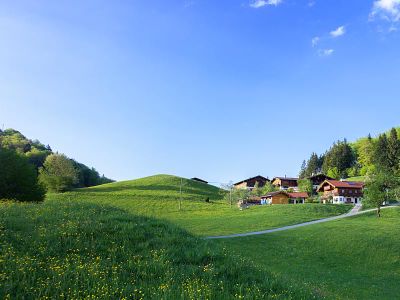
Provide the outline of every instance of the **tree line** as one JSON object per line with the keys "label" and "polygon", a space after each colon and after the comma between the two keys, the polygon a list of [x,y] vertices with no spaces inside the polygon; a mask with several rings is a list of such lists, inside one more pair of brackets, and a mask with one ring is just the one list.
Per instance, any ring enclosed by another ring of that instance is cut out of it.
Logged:
{"label": "tree line", "polygon": [[376,138],[372,138],[370,134],[366,138],[362,138],[353,143],[349,143],[346,139],[336,142],[323,154],[312,153],[309,159],[304,161],[301,167],[299,175],[300,178],[306,178],[316,174],[323,173],[333,178],[338,179],[350,177],[373,175],[378,167],[388,169],[393,173],[400,174],[400,128],[392,128],[389,132],[381,134]]}
{"label": "tree line", "polygon": [[12,129],[8,129],[4,131],[0,130],[0,199],[12,199],[22,201],[40,201],[44,199],[46,191],[57,192],[63,192],[73,188],[88,187],[113,182],[111,179],[99,174],[97,170],[69,158],[63,154],[54,153],[49,145],[45,145],[37,140],[30,140],[17,130]]}
{"label": "tree line", "polygon": [[388,132],[384,133],[373,139],[370,134],[366,138],[362,138],[353,143],[349,143],[345,140],[334,143],[332,147],[322,155],[312,153],[308,161],[304,161],[299,174],[300,178],[306,178],[319,173],[323,173],[333,178],[338,179],[350,177],[363,176],[365,181],[364,198],[364,204],[371,206],[376,207],[378,216],[380,216],[380,209],[383,204],[395,199],[400,199],[400,128],[393,128]]}

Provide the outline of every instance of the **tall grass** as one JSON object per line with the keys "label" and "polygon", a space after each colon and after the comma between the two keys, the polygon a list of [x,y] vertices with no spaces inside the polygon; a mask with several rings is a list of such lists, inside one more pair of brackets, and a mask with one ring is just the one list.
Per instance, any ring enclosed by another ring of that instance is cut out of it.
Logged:
{"label": "tall grass", "polygon": [[131,214],[123,210],[107,205],[91,204],[78,200],[72,201],[49,201],[42,204],[24,204],[6,203],[0,204],[0,299],[125,299],[308,299],[313,296],[303,291],[290,288],[269,273],[258,269],[247,261],[210,242],[196,238],[175,226],[155,219]]}

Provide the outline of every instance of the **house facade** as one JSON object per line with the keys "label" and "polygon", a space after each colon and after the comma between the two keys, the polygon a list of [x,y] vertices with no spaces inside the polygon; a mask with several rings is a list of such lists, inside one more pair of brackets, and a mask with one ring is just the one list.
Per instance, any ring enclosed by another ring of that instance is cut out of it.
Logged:
{"label": "house facade", "polygon": [[298,182],[299,178],[292,178],[288,177],[284,176],[286,177],[276,177],[271,181],[272,185],[273,185],[279,188],[279,190],[285,191],[289,189],[293,189],[294,191],[298,191]]}
{"label": "house facade", "polygon": [[234,188],[239,189],[246,189],[253,190],[255,186],[257,182],[259,187],[264,187],[266,183],[270,181],[269,179],[259,175],[257,176],[243,180],[234,184]]}
{"label": "house facade", "polygon": [[261,196],[261,201],[264,201],[266,205],[267,204],[289,204],[289,194],[284,191],[275,191],[277,192],[272,192],[267,194],[263,196]]}
{"label": "house facade", "polygon": [[318,191],[323,193],[322,199],[324,203],[331,202],[335,204],[359,204],[362,202],[363,194],[364,182],[355,182],[332,180],[326,180],[319,186]]}
{"label": "house facade", "polygon": [[332,178],[321,173],[322,174],[317,174],[307,178],[308,179],[312,182],[313,188],[315,192],[316,192],[321,184],[326,180],[334,180],[334,178]]}

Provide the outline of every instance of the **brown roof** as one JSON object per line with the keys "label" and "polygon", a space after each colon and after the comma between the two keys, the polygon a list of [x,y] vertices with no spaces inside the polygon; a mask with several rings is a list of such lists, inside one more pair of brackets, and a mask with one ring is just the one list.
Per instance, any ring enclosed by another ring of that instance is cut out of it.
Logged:
{"label": "brown roof", "polygon": [[326,180],[319,186],[318,190],[320,190],[325,183],[327,183],[336,188],[353,188],[360,189],[364,188],[364,183],[362,182],[341,181],[337,180]]}
{"label": "brown roof", "polygon": [[298,181],[299,179],[300,178],[285,177],[275,177],[271,180],[274,181],[276,179],[285,180],[294,181]]}
{"label": "brown roof", "polygon": [[238,185],[244,182],[245,182],[255,179],[259,178],[266,181],[270,181],[269,179],[264,177],[260,175],[254,177],[252,177],[238,182],[233,185]]}
{"label": "brown roof", "polygon": [[294,192],[292,193],[288,193],[289,197],[292,198],[308,198],[309,196],[307,192]]}
{"label": "brown roof", "polygon": [[265,195],[261,196],[262,198],[266,198],[274,196],[280,194],[284,194],[288,195],[288,193],[284,191],[274,191],[276,192],[271,192]]}
{"label": "brown roof", "polygon": [[354,182],[348,181],[330,180],[325,180],[334,186],[336,187],[343,188],[362,188],[364,187],[364,183],[362,182]]}

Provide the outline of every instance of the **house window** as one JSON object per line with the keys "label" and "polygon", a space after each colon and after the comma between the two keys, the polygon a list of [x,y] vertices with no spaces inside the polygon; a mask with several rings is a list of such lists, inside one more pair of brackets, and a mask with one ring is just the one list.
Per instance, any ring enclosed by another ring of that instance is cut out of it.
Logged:
{"label": "house window", "polygon": [[352,192],[352,190],[349,190],[350,195]]}

